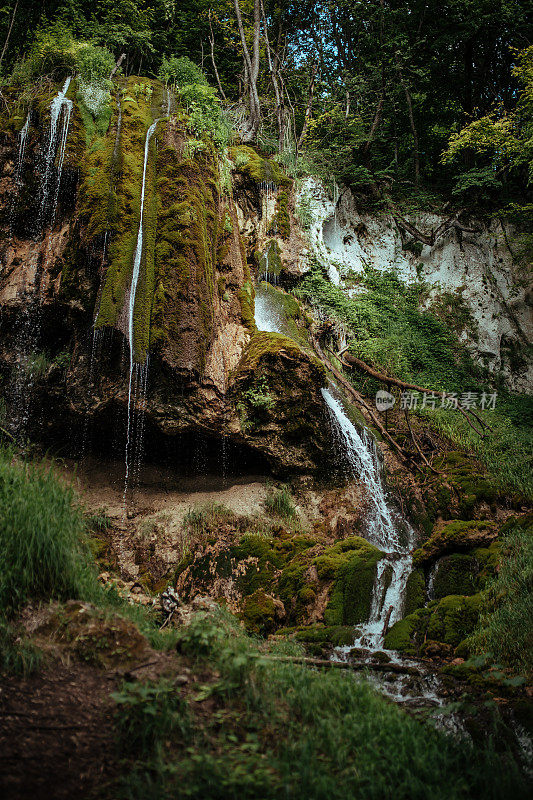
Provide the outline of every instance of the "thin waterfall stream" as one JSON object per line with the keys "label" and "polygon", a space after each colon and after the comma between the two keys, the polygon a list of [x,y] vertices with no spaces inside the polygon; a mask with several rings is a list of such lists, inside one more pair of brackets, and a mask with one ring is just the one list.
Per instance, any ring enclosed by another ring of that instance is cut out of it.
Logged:
{"label": "thin waterfall stream", "polygon": [[[9,426],[13,434],[20,440],[24,439],[29,418],[30,397],[35,378],[35,353],[41,329],[40,306],[42,299],[41,289],[37,266],[40,248],[35,250],[30,263],[35,274],[33,290],[19,324],[16,339],[16,347],[18,354],[9,391],[12,411]],[[65,81],[63,87],[53,98],[50,104],[50,123],[47,142],[43,147],[44,157],[39,196],[39,206],[35,222],[31,227],[31,235],[34,240],[40,240],[46,225],[52,231],[54,225],[59,197],[63,166],[73,104],[66,96],[72,79],[70,75]],[[17,189],[21,184],[22,166],[30,122],[30,113],[20,133],[16,179]],[[50,236],[46,245],[42,263],[45,264],[51,247]],[[49,201],[55,175],[55,183],[52,204],[49,209]]]}
{"label": "thin waterfall stream", "polygon": [[131,435],[136,421],[139,435],[136,439],[133,456],[133,464],[140,463],[141,455],[138,448],[142,447],[143,424],[142,420],[136,420],[135,410],[139,404],[139,414],[144,418],[143,409],[145,404],[148,372],[148,357],[141,363],[135,361],[134,334],[134,314],[136,295],[142,257],[143,245],[143,228],[147,164],[148,160],[150,142],[160,118],[152,123],[147,132],[145,141],[143,171],[141,190],[139,226],[133,262],[132,278],[127,305],[127,332],[129,347],[129,365],[127,421],[125,456],[125,478],[123,500],[125,509],[126,505],[132,455]]}
{"label": "thin waterfall stream", "polygon": [[385,554],[378,563],[371,604],[370,615],[367,622],[359,626],[353,646],[377,650],[381,648],[387,628],[401,618],[407,581],[412,570],[411,550],[414,544],[415,534],[409,523],[392,508],[386,497],[375,443],[367,431],[358,432],[346,413],[339,398],[335,396],[335,386],[321,390],[327,407],[334,435],[347,460],[352,477],[359,479],[366,486],[369,502],[369,510],[367,520],[368,540]]}
{"label": "thin waterfall stream", "polygon": [[[386,629],[401,618],[407,582],[412,569],[411,551],[414,545],[415,533],[407,521],[400,516],[387,500],[375,441],[366,429],[359,432],[349,418],[343,406],[339,390],[333,384],[321,390],[330,422],[339,458],[346,461],[351,478],[361,481],[366,488],[369,505],[367,520],[367,539],[385,554],[378,562],[368,621],[358,627],[352,647],[362,647],[373,650],[381,649]],[[258,330],[285,334],[288,328],[282,304],[277,300],[275,291],[262,283],[256,288],[255,311],[255,320]]]}

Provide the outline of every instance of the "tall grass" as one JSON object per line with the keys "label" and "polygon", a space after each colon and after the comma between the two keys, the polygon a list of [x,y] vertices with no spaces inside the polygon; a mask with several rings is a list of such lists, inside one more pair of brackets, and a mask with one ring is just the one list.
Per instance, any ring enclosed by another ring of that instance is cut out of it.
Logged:
{"label": "tall grass", "polygon": [[289,488],[284,486],[280,489],[275,489],[271,487],[268,489],[264,504],[265,509],[268,514],[282,518],[287,519],[295,517],[297,513]]}
{"label": "tall grass", "polygon": [[[182,727],[161,737],[156,759],[138,760],[123,778],[118,796],[133,799],[181,797],[256,800],[345,800],[352,797],[361,800],[464,800],[478,798],[526,797],[526,791],[512,758],[505,752],[494,752],[488,734],[486,744],[475,749],[469,741],[456,741],[431,725],[414,719],[376,693],[367,683],[337,669],[321,673],[297,663],[273,658],[277,654],[246,636],[229,615],[221,611],[215,617],[199,613],[181,635],[181,650],[197,661],[201,675],[215,674],[217,681],[205,684],[190,702],[191,727],[187,733]],[[207,715],[198,703],[211,695],[216,699]]]}
{"label": "tall grass", "polygon": [[86,537],[84,516],[73,490],[59,481],[51,468],[43,464],[35,465],[16,461],[10,450],[1,450],[0,455],[0,611],[11,613],[30,599],[44,599],[91,598],[98,593],[98,584]]}
{"label": "tall grass", "polygon": [[502,537],[502,548],[499,572],[488,586],[486,607],[480,618],[479,627],[470,638],[471,647],[478,652],[489,652],[497,661],[531,677],[533,670],[533,635],[531,624],[533,617],[533,523],[525,528],[515,527]]}

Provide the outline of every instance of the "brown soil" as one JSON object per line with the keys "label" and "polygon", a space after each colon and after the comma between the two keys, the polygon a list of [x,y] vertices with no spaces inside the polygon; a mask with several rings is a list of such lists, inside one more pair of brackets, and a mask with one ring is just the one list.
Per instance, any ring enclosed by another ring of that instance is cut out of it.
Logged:
{"label": "brown soil", "polygon": [[109,695],[117,686],[117,676],[80,664],[63,665],[55,664],[41,673],[25,679],[2,676],[0,680],[0,795],[6,800],[68,800],[85,797],[98,786],[102,786],[116,775],[118,770],[113,738],[112,715],[113,703]]}

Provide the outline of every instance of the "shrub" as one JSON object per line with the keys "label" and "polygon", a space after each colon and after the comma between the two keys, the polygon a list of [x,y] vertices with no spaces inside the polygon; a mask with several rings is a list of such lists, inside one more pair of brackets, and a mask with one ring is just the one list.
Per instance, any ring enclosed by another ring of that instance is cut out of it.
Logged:
{"label": "shrub", "polygon": [[112,697],[117,705],[115,720],[119,751],[123,755],[135,755],[148,758],[168,736],[177,731],[184,735],[189,729],[189,720],[186,702],[180,697],[179,690],[171,681],[161,679],[156,683],[124,683],[120,692],[113,693]]}
{"label": "shrub", "polygon": [[115,64],[115,60],[112,54],[105,47],[101,47],[90,44],[85,46],[80,47],[76,54],[75,63],[78,71],[83,81],[93,84],[100,84],[107,83],[109,74],[110,74]]}
{"label": "shrub", "polygon": [[198,84],[207,86],[207,80],[200,67],[186,57],[178,57],[173,56],[169,58],[163,58],[158,75],[159,80],[168,84],[174,84],[179,88],[191,84]]}

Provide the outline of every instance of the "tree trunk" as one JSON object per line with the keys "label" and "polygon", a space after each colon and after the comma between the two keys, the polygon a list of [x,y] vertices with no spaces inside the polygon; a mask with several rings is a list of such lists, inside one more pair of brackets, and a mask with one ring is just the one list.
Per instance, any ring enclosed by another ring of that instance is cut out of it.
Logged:
{"label": "tree trunk", "polygon": [[[285,111],[282,93],[280,89],[277,73],[277,69],[274,69],[270,45],[267,28],[267,24],[263,1],[264,0],[260,0],[260,4],[263,23],[267,58],[268,66],[274,90],[276,103],[276,114],[278,126],[278,150],[281,155],[283,150],[285,137]],[[276,61],[276,68],[279,64],[279,57]]]}
{"label": "tree trunk", "polygon": [[16,0],[15,6],[12,14],[10,23],[9,27],[0,57],[0,67],[1,65],[8,45],[12,30],[17,10],[19,0]]}
{"label": "tree trunk", "polygon": [[210,44],[211,59],[217,84],[222,98],[224,102],[227,102],[227,99],[223,89],[216,64],[214,52],[214,35],[212,25],[212,12],[210,9],[209,14],[209,20],[210,34],[209,38]]}
{"label": "tree trunk", "polygon": [[242,142],[250,142],[255,139],[260,125],[260,106],[257,88],[257,82],[259,71],[259,60],[260,50],[259,45],[261,20],[260,5],[260,0],[254,0],[254,14],[252,59],[246,40],[239,3],[239,0],[234,0],[234,5],[242,48],[245,68],[245,76],[249,97],[249,119],[246,127],[242,134]]}
{"label": "tree trunk", "polygon": [[313,65],[310,78],[308,101],[305,113],[304,122],[300,135],[297,142],[297,153],[302,145],[312,113],[312,109],[315,84],[315,79],[317,68],[317,61]]}
{"label": "tree trunk", "polygon": [[415,184],[418,188],[419,184],[420,178],[419,145],[418,135],[415,123],[413,111],[411,94],[403,76],[398,57],[396,55],[396,61],[400,82],[404,91],[407,105],[410,124],[413,140],[413,146],[414,150],[413,154],[414,162]]}
{"label": "tree trunk", "polygon": [[114,67],[109,76],[109,80],[112,80],[115,75],[119,69],[122,63],[126,57],[126,53],[122,53],[118,59]]}

